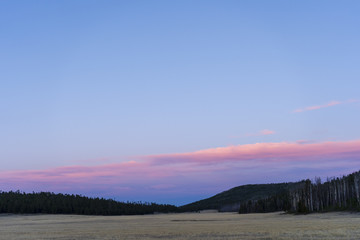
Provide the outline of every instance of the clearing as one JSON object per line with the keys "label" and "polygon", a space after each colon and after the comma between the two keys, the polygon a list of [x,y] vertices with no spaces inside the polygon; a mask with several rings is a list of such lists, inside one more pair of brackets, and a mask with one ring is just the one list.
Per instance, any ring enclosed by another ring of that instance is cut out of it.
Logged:
{"label": "clearing", "polygon": [[12,240],[29,239],[71,239],[75,240],[86,239],[158,239],[172,239],[176,240],[185,239],[260,239],[264,240],[307,239],[337,239],[358,240],[360,236],[360,213],[339,212],[303,215],[292,215],[279,213],[253,214],[221,213],[206,212],[204,213],[161,214],[138,216],[91,216],[69,215],[0,215],[0,239]]}

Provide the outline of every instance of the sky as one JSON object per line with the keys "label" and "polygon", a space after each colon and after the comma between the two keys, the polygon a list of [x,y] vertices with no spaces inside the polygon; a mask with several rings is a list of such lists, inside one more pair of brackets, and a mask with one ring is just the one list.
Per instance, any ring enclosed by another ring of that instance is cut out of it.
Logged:
{"label": "sky", "polygon": [[298,181],[306,178],[339,176],[360,170],[360,64],[360,3],[356,1],[265,1],[200,1],[109,1],[78,0],[34,1],[5,0],[0,3],[0,190],[45,191],[82,194],[86,196],[112,198],[121,201],[143,201],[181,205],[205,198],[239,185],[248,184]]}

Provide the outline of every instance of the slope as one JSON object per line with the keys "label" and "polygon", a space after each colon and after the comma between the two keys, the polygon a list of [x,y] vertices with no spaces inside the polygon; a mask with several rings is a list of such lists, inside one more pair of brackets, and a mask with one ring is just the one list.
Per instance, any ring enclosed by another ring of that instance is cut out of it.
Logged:
{"label": "slope", "polygon": [[252,201],[262,199],[292,190],[300,188],[304,185],[304,181],[299,182],[291,183],[283,183],[261,184],[254,184],[239,186],[220,193],[209,198],[198,201],[179,207],[180,211],[198,211],[206,209],[216,209],[220,211],[238,211],[240,207],[240,202]]}

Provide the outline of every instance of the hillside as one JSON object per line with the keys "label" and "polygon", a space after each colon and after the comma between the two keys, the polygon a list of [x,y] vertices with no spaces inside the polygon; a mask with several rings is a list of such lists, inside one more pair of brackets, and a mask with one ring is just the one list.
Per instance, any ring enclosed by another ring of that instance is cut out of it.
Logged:
{"label": "hillside", "polygon": [[226,191],[220,193],[212,197],[181,206],[179,210],[186,211],[197,211],[207,209],[217,209],[220,211],[239,211],[241,202],[245,202],[258,200],[273,196],[278,195],[282,193],[292,191],[299,188],[302,188],[304,184],[304,181],[300,182],[291,183],[254,184],[239,186]]}
{"label": "hillside", "polygon": [[264,184],[246,185],[233,188],[209,198],[179,207],[180,211],[197,211],[207,209],[216,209],[220,211],[239,211],[239,213],[258,213],[280,211],[284,211],[302,213],[330,211],[337,210],[360,211],[360,171],[338,178],[328,178],[328,181],[321,183],[321,179],[317,178],[314,183],[309,179],[293,183]]}

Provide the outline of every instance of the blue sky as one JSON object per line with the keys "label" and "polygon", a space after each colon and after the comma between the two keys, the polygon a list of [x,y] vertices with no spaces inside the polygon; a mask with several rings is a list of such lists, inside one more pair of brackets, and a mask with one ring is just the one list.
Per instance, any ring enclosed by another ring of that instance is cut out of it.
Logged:
{"label": "blue sky", "polygon": [[[356,1],[118,1],[1,1],[0,6],[0,113],[0,146],[1,170],[6,171],[43,170],[66,166],[101,166],[105,164],[118,164],[153,155],[195,152],[204,149],[251,144],[305,141],[311,143],[334,141],[339,142],[358,140],[360,135],[359,69],[360,43],[360,4]],[[204,189],[202,196],[210,195],[223,188],[254,182],[276,181],[275,176],[267,180],[260,170],[256,178],[232,179],[215,189],[208,189],[213,175],[205,176],[199,183],[199,189]],[[296,178],[313,177],[314,169],[300,171]],[[164,192],[149,200],[163,201],[167,199]],[[288,170],[282,178],[292,180],[293,170]],[[138,200],[147,200],[149,195],[135,195]],[[186,187],[185,181],[175,178],[174,182]],[[30,191],[32,186],[13,185]],[[189,195],[188,200],[196,200],[200,195]],[[314,106],[321,106],[312,110],[296,112]],[[104,196],[118,196],[110,190]],[[89,189],[84,194],[96,193],[96,189]],[[336,172],[330,169],[324,176]]]}

